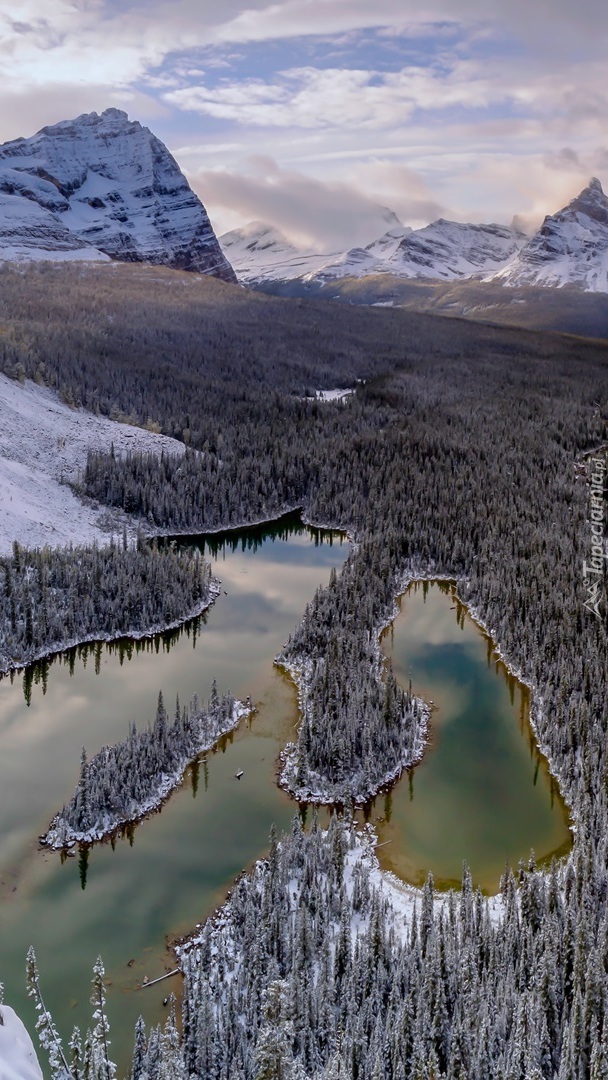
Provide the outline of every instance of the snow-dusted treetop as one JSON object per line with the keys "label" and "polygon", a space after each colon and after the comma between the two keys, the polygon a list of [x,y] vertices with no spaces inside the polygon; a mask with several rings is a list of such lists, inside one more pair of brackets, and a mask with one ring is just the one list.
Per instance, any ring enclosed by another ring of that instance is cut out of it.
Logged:
{"label": "snow-dusted treetop", "polygon": [[0,145],[0,258],[102,258],[151,263],[212,274],[230,282],[235,280],[232,268],[222,253],[205,209],[164,144],[148,129],[119,109],[109,108],[100,115],[94,112],[46,127],[30,138],[20,138]]}

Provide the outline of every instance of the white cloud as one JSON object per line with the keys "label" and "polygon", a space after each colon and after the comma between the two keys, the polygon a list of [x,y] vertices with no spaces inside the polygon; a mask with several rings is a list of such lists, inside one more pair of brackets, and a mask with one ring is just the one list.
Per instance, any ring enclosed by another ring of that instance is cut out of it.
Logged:
{"label": "white cloud", "polygon": [[[594,55],[602,58],[605,53],[605,37],[608,30],[608,11],[604,0],[585,0],[584,6],[576,0],[506,0],[429,0],[423,5],[417,0],[377,0],[371,5],[368,0],[286,0],[269,4],[261,0],[250,0],[244,8],[242,4],[223,5],[224,19],[216,20],[214,4],[206,40],[217,42],[250,42],[317,34],[333,35],[355,30],[378,28],[397,31],[438,21],[495,27],[499,34],[510,32],[539,52],[554,57],[583,47],[587,56]],[[196,0],[183,0],[175,5],[178,10],[196,10]],[[212,5],[203,4],[204,10]]]}
{"label": "white cloud", "polygon": [[310,246],[319,251],[334,251],[368,243],[382,235],[388,227],[386,208],[398,208],[404,219],[420,223],[445,213],[447,209],[431,198],[422,180],[411,171],[380,163],[370,168],[364,179],[369,182],[367,192],[354,176],[352,182],[324,182],[293,170],[282,169],[271,157],[257,156],[245,162],[247,171],[234,172],[202,169],[190,176],[191,183],[209,209],[216,229],[221,232],[255,220],[270,222],[279,228],[293,242]]}
{"label": "white cloud", "polygon": [[[201,197],[220,215],[263,217],[294,230],[298,219],[310,236],[344,235],[348,212],[353,232],[381,200],[409,219],[436,216],[443,206],[459,217],[506,219],[515,211],[539,216],[568,200],[592,173],[608,170],[604,122],[608,111],[604,57],[608,12],[604,0],[510,0],[416,0],[276,0],[213,0],[54,0],[20,0],[18,12],[12,0],[0,0],[0,60],[3,76],[0,140],[28,134],[57,120],[116,104],[152,127],[200,182]],[[436,66],[410,64],[392,72],[378,71],[366,53],[364,30],[377,29],[397,57],[401,38],[423,31],[446,45]],[[294,39],[290,48],[302,48],[298,67],[258,77],[264,54],[256,44],[256,78],[236,79],[225,65],[236,58],[244,71],[250,43]],[[336,47],[331,69],[314,68],[307,43],[299,35],[325,35],[326,56]],[[266,153],[281,163],[279,175],[253,170],[248,160],[262,141]],[[361,61],[357,71],[340,67],[341,49],[357,47]],[[199,55],[197,48],[215,43],[221,47]]]}
{"label": "white cloud", "polygon": [[156,127],[161,119],[167,117],[169,110],[155,99],[141,92],[127,88],[109,88],[105,85],[90,85],[80,88],[76,96],[73,85],[57,83],[45,88],[42,94],[38,88],[17,89],[4,94],[3,104],[4,108],[0,129],[0,142],[24,136],[29,136],[44,126],[56,123],[60,120],[72,118],[82,113],[95,111],[100,112],[109,107],[121,108],[143,123]]}
{"label": "white cloud", "polygon": [[237,122],[243,126],[310,128],[329,127],[372,127],[376,130],[403,124],[415,109],[444,109],[454,106],[480,108],[513,95],[514,91],[508,80],[491,79],[481,64],[456,60],[449,71],[419,66],[408,66],[397,72],[381,73],[374,70],[305,67],[286,70],[270,81],[255,79],[222,82],[213,89],[200,84],[165,93],[165,100],[174,105],[210,116]]}

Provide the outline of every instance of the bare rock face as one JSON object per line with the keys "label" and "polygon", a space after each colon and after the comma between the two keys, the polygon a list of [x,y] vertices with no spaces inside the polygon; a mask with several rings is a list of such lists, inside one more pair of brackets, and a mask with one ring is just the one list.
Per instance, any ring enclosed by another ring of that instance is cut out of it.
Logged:
{"label": "bare rock face", "polygon": [[147,128],[129,119],[126,113],[113,107],[100,114],[91,113],[44,128],[31,138],[14,140],[0,146],[0,259],[14,257],[51,258],[108,258],[121,261],[149,263],[210,274],[230,282],[237,280],[217,241],[205,209],[164,144]]}
{"label": "bare rock face", "polygon": [[546,217],[540,229],[522,248],[517,255],[494,279],[510,286],[535,285],[555,287],[574,285],[586,291],[608,292],[608,200],[598,179],[593,177],[588,186],[564,208],[555,214]]}

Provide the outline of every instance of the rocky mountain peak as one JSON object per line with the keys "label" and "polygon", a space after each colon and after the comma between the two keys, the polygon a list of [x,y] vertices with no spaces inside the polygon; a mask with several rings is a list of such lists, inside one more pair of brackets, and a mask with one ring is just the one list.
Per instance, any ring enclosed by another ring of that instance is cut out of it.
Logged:
{"label": "rocky mountain peak", "polygon": [[561,210],[546,217],[537,233],[529,239],[509,265],[494,278],[508,285],[541,285],[555,287],[574,285],[587,291],[608,292],[608,200],[598,179],[593,177],[585,188]]}
{"label": "rocky mountain peak", "polygon": [[[22,213],[24,245],[20,257],[27,257],[28,246],[32,246],[32,258],[52,257],[57,226],[74,238],[74,249],[80,250],[82,257],[101,254],[120,261],[144,262],[212,274],[227,281],[237,280],[219,245],[204,207],[163,143],[148,129],[117,108],[107,108],[101,115],[93,112],[43,128],[35,135],[0,145],[0,193],[10,198],[11,245],[3,244],[2,214],[0,218],[0,258],[14,248],[19,235],[19,214]],[[48,244],[41,235],[42,221],[37,214],[36,245],[28,245],[27,234],[34,202],[52,217],[48,222]]]}
{"label": "rocky mountain peak", "polygon": [[589,183],[569,205],[563,213],[569,210],[575,213],[583,214],[592,219],[603,224],[608,224],[608,199],[604,193],[600,180],[593,176]]}

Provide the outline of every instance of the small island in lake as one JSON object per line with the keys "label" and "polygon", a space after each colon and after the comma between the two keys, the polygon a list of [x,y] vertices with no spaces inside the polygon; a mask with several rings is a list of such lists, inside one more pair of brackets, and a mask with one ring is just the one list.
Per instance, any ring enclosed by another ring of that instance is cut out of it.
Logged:
{"label": "small island in lake", "polygon": [[173,723],[169,722],[161,692],[153,726],[139,733],[134,723],[125,741],[103,748],[89,761],[83,748],[80,779],[70,801],[53,819],[46,834],[40,838],[41,844],[54,849],[64,849],[76,842],[94,843],[108,836],[121,826],[136,822],[158,808],[170,792],[180,784],[186,767],[201,753],[211,749],[221,737],[236,727],[242,717],[252,712],[252,704],[242,702],[229,695],[219,695],[214,682],[206,709],[202,709],[196,696],[187,708],[181,709],[177,701]]}

